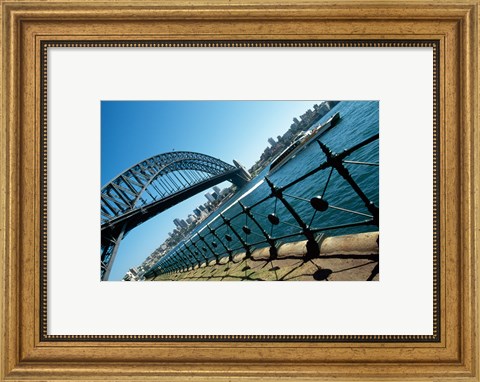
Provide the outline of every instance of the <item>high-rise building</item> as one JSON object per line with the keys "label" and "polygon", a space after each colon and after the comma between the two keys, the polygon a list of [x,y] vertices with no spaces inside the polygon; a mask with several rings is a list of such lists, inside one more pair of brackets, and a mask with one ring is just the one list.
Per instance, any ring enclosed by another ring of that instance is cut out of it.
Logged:
{"label": "high-rise building", "polygon": [[208,192],[204,195],[210,203],[213,203],[215,200],[215,198],[213,197],[211,193]]}
{"label": "high-rise building", "polygon": [[319,106],[318,111],[318,117],[320,118],[324,116],[329,110],[330,112],[330,105],[326,102],[324,102]]}
{"label": "high-rise building", "polygon": [[194,214],[198,217],[202,216],[201,215],[201,212],[199,208],[197,208],[193,210]]}
{"label": "high-rise building", "polygon": [[182,219],[177,218],[173,220],[175,225],[178,229],[187,228],[188,224]]}
{"label": "high-rise building", "polygon": [[216,192],[213,192],[212,195],[215,201],[216,200],[220,197],[219,196]]}
{"label": "high-rise building", "polygon": [[269,139],[268,137],[268,143],[273,147],[275,144],[276,143],[274,139],[270,137]]}

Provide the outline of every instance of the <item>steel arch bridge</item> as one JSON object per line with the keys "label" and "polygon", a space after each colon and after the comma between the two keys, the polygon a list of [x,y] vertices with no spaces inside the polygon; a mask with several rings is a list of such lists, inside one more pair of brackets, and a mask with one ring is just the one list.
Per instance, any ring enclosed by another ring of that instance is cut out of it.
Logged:
{"label": "steel arch bridge", "polygon": [[228,181],[240,187],[246,184],[250,179],[250,175],[238,162],[234,161],[235,167],[214,157],[199,153],[179,151],[160,154],[146,159],[136,164],[123,172],[103,187],[101,193],[101,279],[107,281],[120,243],[124,236],[131,230],[158,214],[198,193],[224,181]]}

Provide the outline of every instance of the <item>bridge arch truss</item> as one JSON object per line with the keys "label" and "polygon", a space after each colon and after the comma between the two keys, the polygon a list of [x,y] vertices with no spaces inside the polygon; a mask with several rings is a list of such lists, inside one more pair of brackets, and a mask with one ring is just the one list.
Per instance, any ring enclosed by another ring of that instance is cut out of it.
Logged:
{"label": "bridge arch truss", "polygon": [[211,156],[193,152],[180,151],[160,154],[146,159],[129,168],[101,188],[101,213],[102,235],[101,266],[101,280],[107,280],[120,242],[126,233],[142,223],[174,205],[214,185],[227,180],[240,187],[250,180],[249,174],[243,167],[231,165]]}

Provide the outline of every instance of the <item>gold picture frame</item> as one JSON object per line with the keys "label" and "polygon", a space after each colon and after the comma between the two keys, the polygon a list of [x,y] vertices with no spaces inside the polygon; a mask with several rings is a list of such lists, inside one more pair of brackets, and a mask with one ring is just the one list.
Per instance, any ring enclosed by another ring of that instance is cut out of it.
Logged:
{"label": "gold picture frame", "polygon": [[[0,169],[2,192],[0,211],[2,290],[0,310],[2,314],[1,380],[121,380],[247,380],[284,378],[294,380],[479,380],[478,333],[478,189],[479,185],[478,72],[478,0],[449,3],[406,1],[401,3],[378,1],[333,2],[323,1],[288,2],[276,0],[250,1],[234,4],[224,1],[172,1],[82,2],[64,1],[2,1],[2,127],[0,131],[1,153]],[[217,46],[231,42],[253,46],[272,43],[314,46],[318,41],[335,46],[422,46],[426,42],[437,49],[438,83],[434,80],[434,91],[438,98],[434,105],[435,138],[439,144],[435,172],[439,195],[438,212],[438,257],[433,267],[440,283],[434,289],[434,309],[438,314],[433,337],[423,341],[419,338],[370,336],[323,338],[319,341],[309,336],[291,341],[287,338],[220,336],[172,336],[158,339],[141,336],[48,336],[46,332],[46,212],[46,162],[42,159],[46,150],[46,78],[42,74],[46,59],[44,48],[50,46],[78,46],[103,45],[142,46],[154,41],[201,46]]]}

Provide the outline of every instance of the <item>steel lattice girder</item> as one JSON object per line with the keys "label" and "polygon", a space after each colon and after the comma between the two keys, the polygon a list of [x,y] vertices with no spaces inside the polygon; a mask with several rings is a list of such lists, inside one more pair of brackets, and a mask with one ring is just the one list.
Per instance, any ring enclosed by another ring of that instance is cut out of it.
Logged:
{"label": "steel lattice girder", "polygon": [[[154,156],[136,164],[125,171],[102,188],[101,197],[102,223],[106,223],[110,220],[138,207],[144,192],[154,201],[158,197],[163,198],[206,179],[197,173],[207,174],[213,176],[234,171],[237,168],[211,156],[192,152],[172,152]],[[173,175],[173,180],[167,176],[175,172],[179,172],[178,176]],[[162,177],[166,179],[162,185]],[[153,183],[158,179],[158,185]],[[198,172],[192,174],[187,171]]]}
{"label": "steel lattice girder", "polygon": [[233,166],[213,157],[199,153],[187,152],[172,152],[158,155],[142,161],[126,170],[102,188],[101,193],[101,209],[102,223],[101,280],[107,280],[118,248],[118,244],[129,231],[161,212],[199,192],[227,180],[239,186],[249,181],[249,177],[242,168]]}

